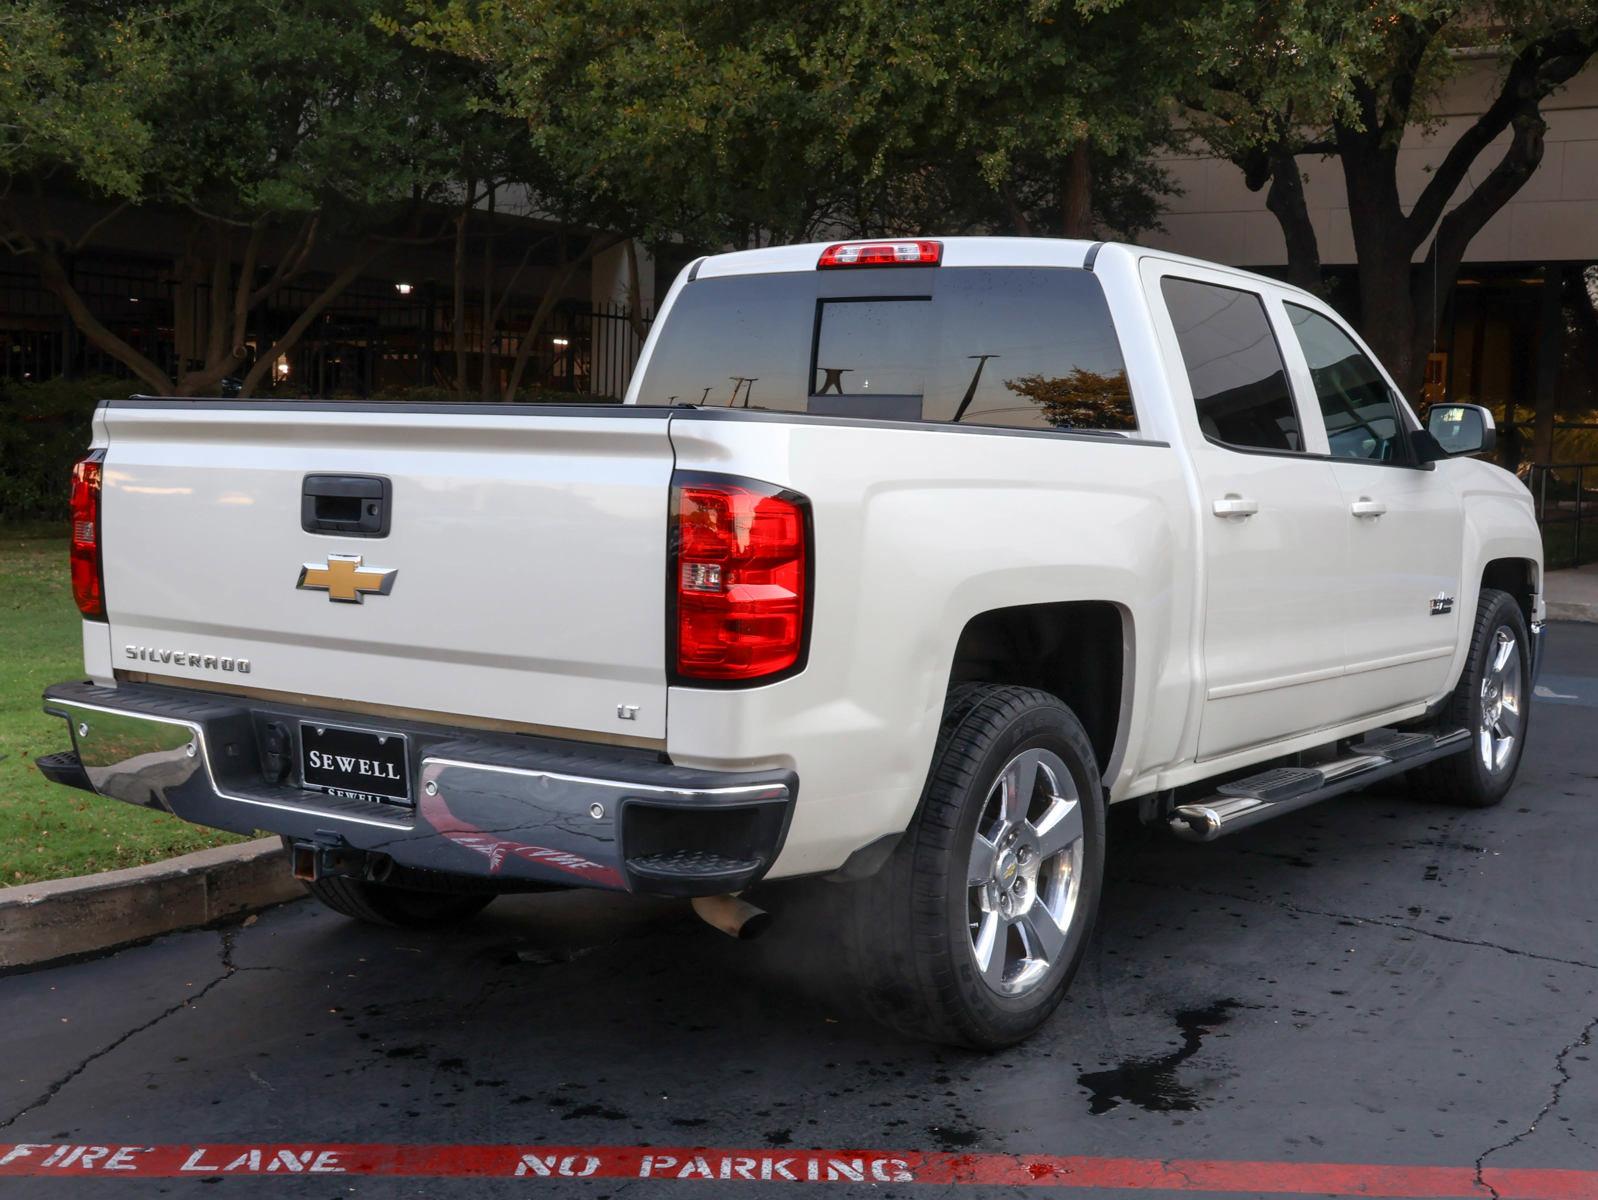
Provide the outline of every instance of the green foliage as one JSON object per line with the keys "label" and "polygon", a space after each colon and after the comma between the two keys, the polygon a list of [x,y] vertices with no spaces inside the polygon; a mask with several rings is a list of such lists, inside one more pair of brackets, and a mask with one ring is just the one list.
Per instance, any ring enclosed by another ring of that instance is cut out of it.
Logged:
{"label": "green foliage", "polygon": [[410,33],[422,44],[443,48],[479,65],[494,88],[489,105],[524,122],[532,145],[560,182],[560,202],[595,214],[596,223],[657,239],[680,237],[699,242],[742,241],[760,229],[795,237],[813,220],[817,180],[825,180],[839,136],[823,119],[824,110],[807,57],[830,13],[825,7],[784,0],[761,6],[721,5],[705,0],[444,0],[420,5]]}
{"label": "green foliage", "polygon": [[[60,298],[89,342],[122,362],[151,389],[203,394],[232,373],[257,387],[271,360],[291,347],[324,305],[391,246],[448,235],[437,205],[455,206],[481,196],[483,179],[538,184],[542,176],[518,123],[481,110],[478,71],[469,61],[423,48],[392,31],[404,0],[173,0],[149,5],[128,0],[25,0],[0,16],[0,245],[37,263],[42,283]],[[184,211],[192,218],[184,242],[171,246],[178,295],[195,300],[174,311],[177,379],[97,320],[62,264],[103,228],[95,209],[60,204],[62,198],[143,203]],[[245,346],[251,315],[313,265],[333,277],[271,346],[257,345],[253,366]]]}
{"label": "green foliage", "polygon": [[66,520],[70,469],[89,445],[91,416],[99,400],[128,394],[128,381],[109,377],[92,377],[78,380],[57,379],[41,382],[10,382],[0,386],[0,464],[0,520],[13,521],[22,518]]}
{"label": "green foliage", "polygon": [[21,0],[0,11],[0,177],[35,176],[65,169],[99,195],[121,199],[140,199],[146,183],[145,161],[157,143],[151,105],[171,87],[169,52],[161,34],[161,11],[108,8],[97,4],[69,5],[52,0]]}
{"label": "green foliage", "polygon": [[1265,5],[1246,0],[1190,0],[1175,7],[1184,44],[1192,58],[1194,85],[1187,94],[1203,106],[1195,129],[1223,155],[1288,137],[1304,144],[1318,141],[1337,126],[1380,134],[1396,142],[1408,125],[1435,126],[1440,90],[1472,60],[1450,51],[1463,49],[1504,64],[1533,43],[1565,31],[1590,31],[1598,15],[1592,0],[1512,0],[1463,6],[1458,0],[1289,0]]}
{"label": "green foliage", "polygon": [[1140,39],[1157,15],[1117,3],[1054,0],[1001,8],[975,0],[847,0],[839,5],[787,0],[755,6],[685,0],[420,0],[409,33],[423,45],[448,49],[479,65],[494,89],[489,105],[526,121],[533,145],[575,202],[606,225],[658,240],[745,244],[799,239],[839,227],[859,232],[1059,228],[1065,162],[1078,143],[1091,145],[1104,203],[1103,223],[1133,231],[1151,225],[1166,180],[1146,163],[1146,151],[1165,135],[1172,66]]}
{"label": "green foliage", "polygon": [[194,826],[170,816],[49,783],[34,766],[35,757],[67,748],[71,743],[64,722],[41,712],[42,689],[82,670],[81,623],[71,597],[65,538],[32,539],[9,527],[0,527],[0,639],[9,647],[26,647],[26,652],[0,656],[0,886],[137,865],[239,839],[231,835]]}
{"label": "green foliage", "polygon": [[1166,140],[1183,49],[1170,36],[1161,8],[1115,0],[1037,0],[1025,5],[996,6],[981,0],[871,0],[860,5],[863,24],[860,88],[873,102],[864,131],[878,154],[869,160],[890,198],[904,180],[941,179],[937,210],[923,213],[917,223],[931,229],[951,217],[962,227],[1045,233],[1065,232],[1066,178],[1072,153],[1084,144],[1090,151],[1093,214],[1098,223],[1128,236],[1157,224],[1158,198],[1173,191],[1168,178],[1147,160]]}

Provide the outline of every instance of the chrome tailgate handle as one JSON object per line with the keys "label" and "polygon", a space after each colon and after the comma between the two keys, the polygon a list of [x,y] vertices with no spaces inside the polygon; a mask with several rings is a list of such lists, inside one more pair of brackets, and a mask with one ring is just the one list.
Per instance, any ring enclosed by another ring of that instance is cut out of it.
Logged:
{"label": "chrome tailgate handle", "polygon": [[387,478],[377,476],[316,474],[304,476],[302,488],[302,527],[306,532],[354,537],[386,537],[389,531],[391,512],[391,484]]}

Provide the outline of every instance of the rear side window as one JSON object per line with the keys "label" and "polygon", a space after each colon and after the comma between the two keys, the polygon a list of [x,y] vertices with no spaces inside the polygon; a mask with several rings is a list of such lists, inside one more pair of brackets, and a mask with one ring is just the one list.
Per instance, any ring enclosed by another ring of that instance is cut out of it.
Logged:
{"label": "rear side window", "polygon": [[1406,430],[1396,399],[1375,365],[1337,324],[1306,307],[1289,303],[1285,307],[1309,367],[1333,457],[1386,462],[1407,462],[1408,456]]}
{"label": "rear side window", "polygon": [[1168,276],[1162,282],[1162,293],[1175,330],[1194,398],[1200,428],[1208,440],[1235,447],[1281,452],[1301,452],[1305,447],[1281,355],[1268,321],[1261,297],[1248,291]]}
{"label": "rear side window", "polygon": [[669,314],[640,386],[641,403],[694,403],[849,417],[1043,429],[1136,430],[1136,417],[1121,351],[1100,285],[1089,272],[1061,268],[942,268],[911,271],[898,269],[776,274],[703,279],[684,287]]}

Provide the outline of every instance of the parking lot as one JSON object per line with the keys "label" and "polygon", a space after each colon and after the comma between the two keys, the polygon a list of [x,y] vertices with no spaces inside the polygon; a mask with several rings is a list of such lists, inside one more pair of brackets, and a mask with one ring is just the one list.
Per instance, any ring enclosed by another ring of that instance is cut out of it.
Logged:
{"label": "parking lot", "polygon": [[[1477,813],[1416,803],[1399,787],[1362,794],[1199,848],[1128,832],[1115,847],[1100,935],[1066,1003],[1034,1041],[985,1057],[906,1042],[855,1016],[830,961],[827,919],[806,889],[767,888],[775,925],[761,942],[734,944],[677,904],[578,894],[503,898],[465,932],[427,935],[361,928],[306,902],[280,907],[243,926],[175,935],[101,959],[0,978],[0,1159],[12,1145],[7,1195],[155,1195],[220,1181],[227,1192],[315,1197],[500,1195],[540,1186],[587,1197],[758,1193],[795,1177],[873,1195],[992,1194],[1023,1183],[1074,1187],[1077,1193],[1598,1195],[1598,905],[1591,864],[1598,828],[1598,626],[1555,626],[1520,784],[1499,808]],[[276,1183],[236,1180],[275,1168]]]}

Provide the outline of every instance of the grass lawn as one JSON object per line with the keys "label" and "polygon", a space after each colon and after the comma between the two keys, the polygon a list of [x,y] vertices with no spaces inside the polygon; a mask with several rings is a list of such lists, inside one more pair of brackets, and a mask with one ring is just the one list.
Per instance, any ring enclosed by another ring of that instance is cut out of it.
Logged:
{"label": "grass lawn", "polygon": [[138,808],[47,782],[33,766],[37,755],[70,748],[65,723],[40,712],[40,695],[45,686],[77,675],[82,669],[80,620],[71,596],[65,539],[39,536],[34,527],[0,527],[0,886],[133,866],[239,839],[232,835],[190,825],[166,814]]}

